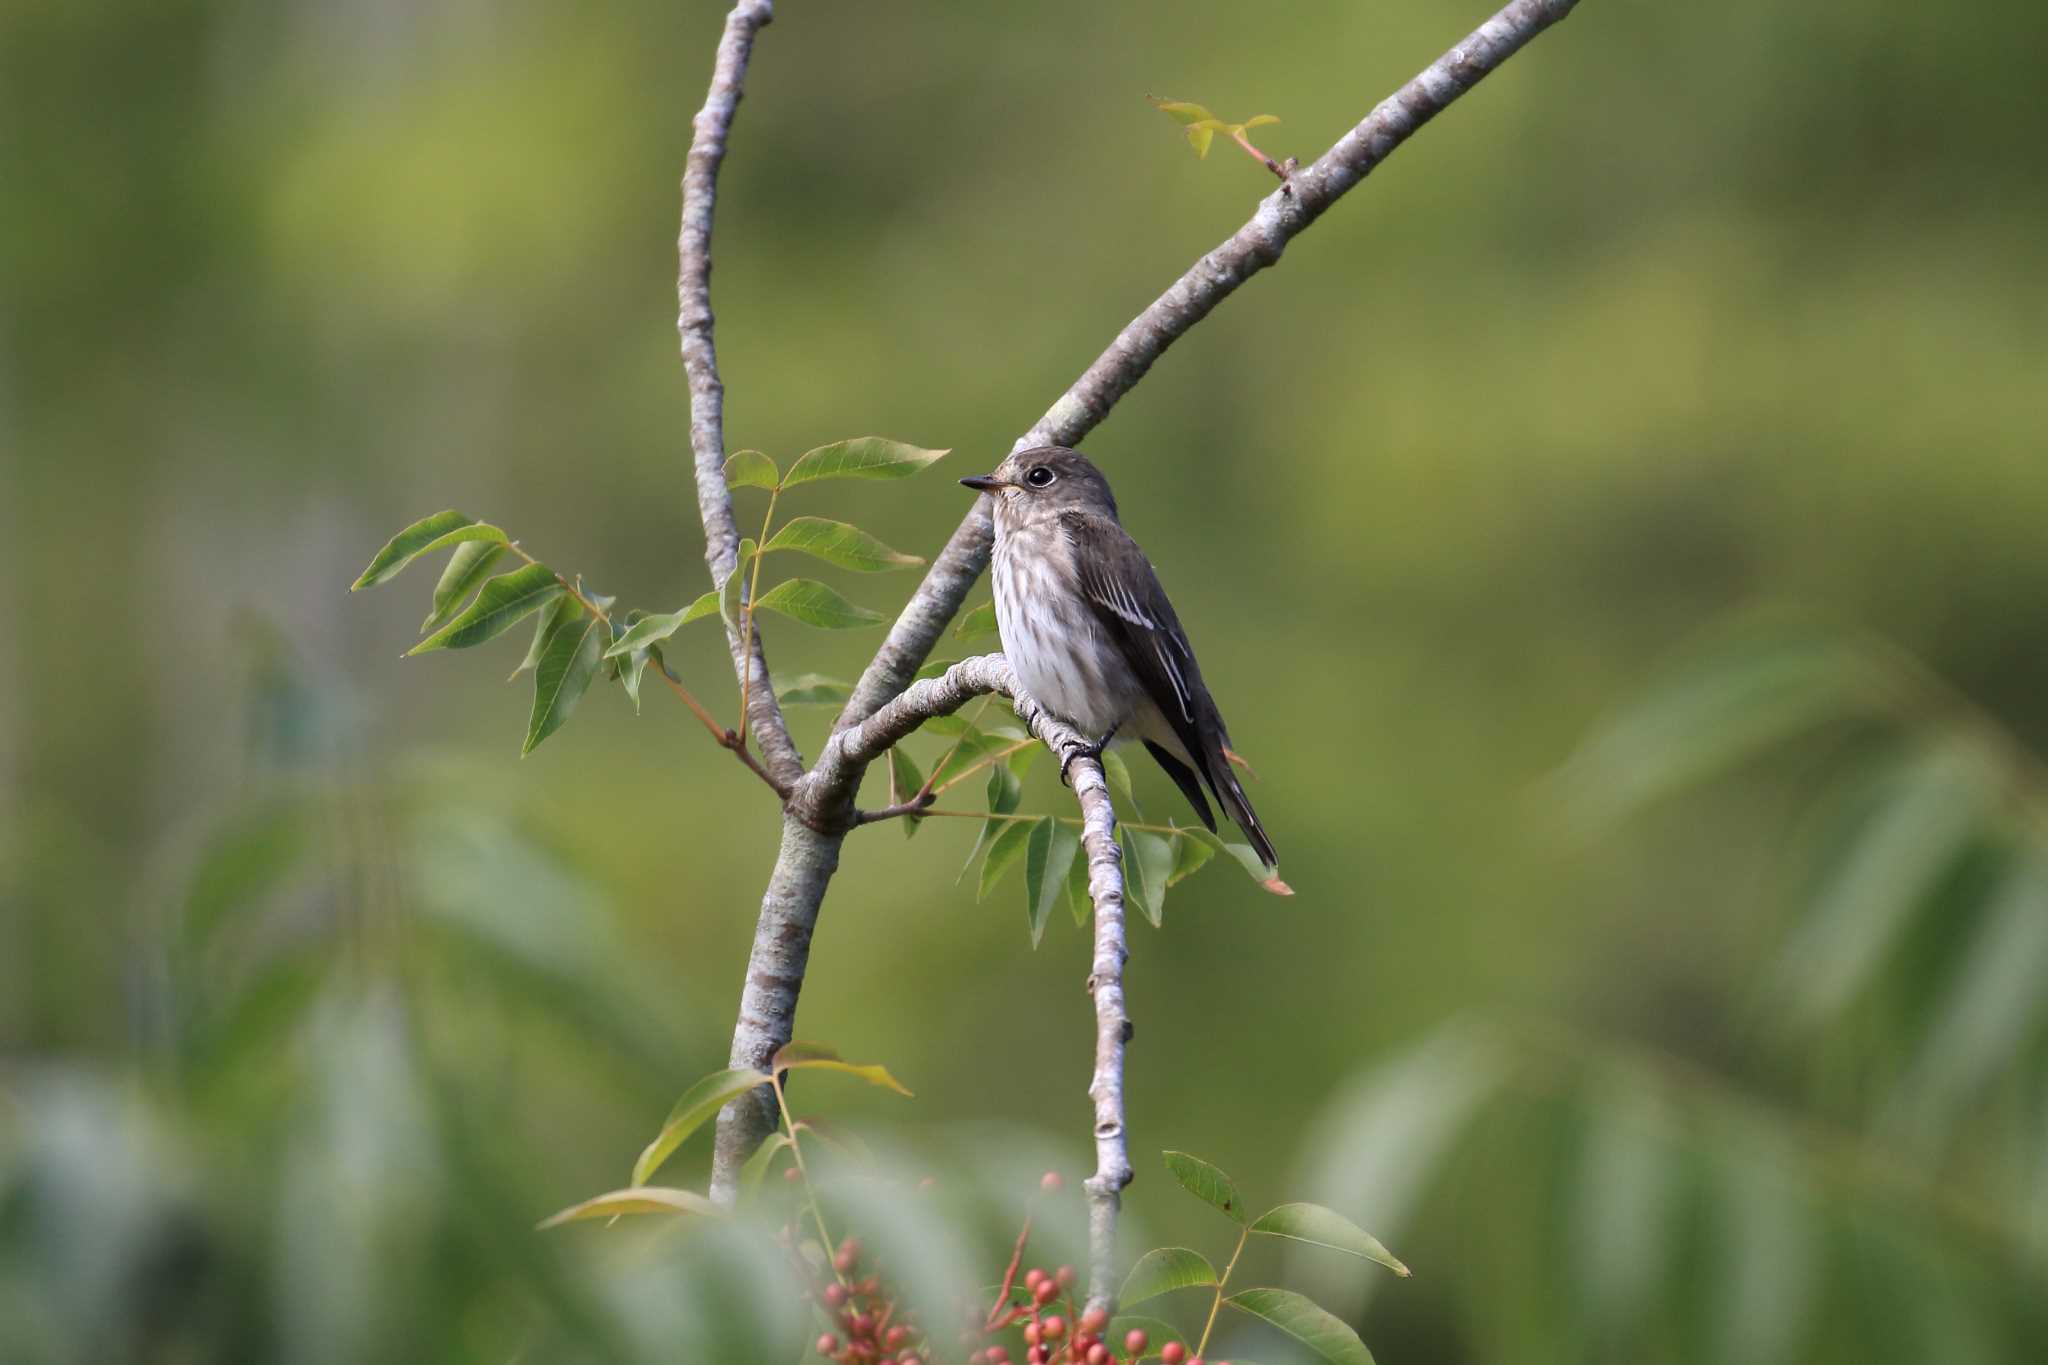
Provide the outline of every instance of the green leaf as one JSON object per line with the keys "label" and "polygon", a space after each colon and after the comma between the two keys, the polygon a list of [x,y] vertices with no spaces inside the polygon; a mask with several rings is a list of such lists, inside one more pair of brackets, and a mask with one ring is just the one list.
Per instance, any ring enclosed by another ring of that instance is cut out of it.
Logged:
{"label": "green leaf", "polygon": [[702,594],[680,612],[680,624],[686,624],[712,615],[719,614],[721,605],[721,595],[716,589]]}
{"label": "green leaf", "polygon": [[1185,126],[1206,122],[1218,122],[1215,115],[1205,107],[1191,102],[1169,100],[1148,94],[1146,98],[1149,103]]}
{"label": "green leaf", "polygon": [[1174,858],[1171,871],[1167,879],[1167,886],[1171,887],[1201,869],[1215,855],[1216,847],[1200,839],[1176,835],[1172,840]]}
{"label": "green leaf", "polygon": [[604,658],[624,657],[668,638],[691,618],[686,614],[701,605],[705,609],[697,613],[699,617],[711,614],[717,607],[717,594],[708,592],[689,608],[670,613],[643,616],[631,624],[604,652]]}
{"label": "green leaf", "polygon": [[777,700],[784,705],[842,705],[851,698],[852,685],[843,681],[815,673],[807,673],[776,683]]}
{"label": "green leaf", "polygon": [[559,622],[582,614],[583,608],[575,598],[565,594],[538,615],[534,632],[527,651],[520,663],[507,678],[508,682],[537,667],[553,631]]}
{"label": "green leaf", "polygon": [[1217,124],[1211,121],[1191,125],[1185,129],[1186,136],[1198,159],[1205,159],[1210,148]]}
{"label": "green leaf", "polygon": [[905,1097],[914,1097],[884,1066],[877,1064],[855,1064],[844,1061],[834,1050],[823,1045],[797,1040],[784,1045],[771,1060],[771,1070],[778,1071],[806,1069],[830,1070],[855,1076],[881,1088],[890,1089]]}
{"label": "green leaf", "polygon": [[422,636],[446,623],[461,607],[471,593],[487,578],[492,567],[507,551],[503,544],[478,539],[458,545],[441,575],[432,597],[432,609],[419,628]]}
{"label": "green leaf", "polygon": [[986,602],[969,609],[962,614],[953,631],[956,638],[967,639],[1000,633],[994,603]]}
{"label": "green leaf", "polygon": [[782,481],[784,489],[813,481],[838,478],[877,479],[896,479],[913,475],[950,452],[920,448],[878,437],[863,437],[835,443],[814,449],[799,457]]}
{"label": "green leaf", "polygon": [[887,621],[886,615],[851,603],[829,586],[813,580],[795,579],[782,582],[765,591],[755,603],[756,610],[773,610],[808,625],[829,629],[844,629],[865,627]]}
{"label": "green leaf", "polygon": [[897,552],[866,531],[847,523],[811,516],[793,518],[779,528],[762,549],[763,554],[779,550],[796,550],[842,568],[863,572],[872,572],[924,564],[923,558]]}
{"label": "green leaf", "polygon": [[[725,577],[716,583],[716,607],[728,630],[735,636],[739,635],[741,625],[737,593],[744,592],[749,578],[748,566],[758,550],[756,543],[751,537],[742,539],[737,549],[734,567]],[[700,597],[685,613],[686,619],[695,619],[691,616],[705,600]]]}
{"label": "green leaf", "polygon": [[727,1103],[772,1080],[767,1073],[748,1068],[731,1068],[705,1077],[694,1085],[676,1101],[656,1138],[641,1153],[634,1166],[632,1185],[642,1186],[697,1128],[716,1115]]}
{"label": "green leaf", "polygon": [[[900,743],[889,749],[890,767],[890,804],[899,804],[910,799],[923,788],[924,779],[913,759]],[[921,817],[910,816],[902,819],[906,840],[914,835],[922,822]]]}
{"label": "green leaf", "polygon": [[773,460],[759,450],[745,449],[730,455],[724,464],[724,476],[729,488],[750,487],[773,490],[780,484],[780,474]]}
{"label": "green leaf", "polygon": [[1006,821],[990,843],[982,865],[977,900],[984,899],[1025,852],[1031,827],[1034,822],[1021,820]]}
{"label": "green leaf", "polygon": [[1093,915],[1093,903],[1089,887],[1090,867],[1084,843],[1073,861],[1066,880],[1066,897],[1069,908],[1077,927],[1086,926]]}
{"label": "green leaf", "polygon": [[913,681],[926,679],[940,676],[952,666],[962,660],[952,658],[931,658],[915,672]]}
{"label": "green leaf", "polygon": [[[993,816],[1014,813],[1021,802],[1022,786],[1017,776],[1006,768],[997,765],[991,767],[985,790],[988,810]],[[972,868],[1008,822],[993,820],[985,820],[956,881]],[[949,760],[945,760],[935,775],[935,787],[938,777],[955,765]]]}
{"label": "green leaf", "polygon": [[1163,1153],[1167,1169],[1184,1188],[1222,1211],[1242,1225],[1246,1220],[1243,1201],[1230,1177],[1213,1165],[1184,1152],[1169,1150]]}
{"label": "green leaf", "polygon": [[466,648],[487,642],[562,595],[566,591],[551,569],[534,563],[486,581],[474,602],[451,622],[408,651],[408,655],[446,648]]}
{"label": "green leaf", "polygon": [[1264,1214],[1249,1227],[1251,1232],[1288,1239],[1332,1249],[1381,1264],[1400,1276],[1407,1277],[1412,1272],[1377,1240],[1335,1211],[1314,1203],[1296,1202],[1281,1205]]}
{"label": "green leaf", "polygon": [[777,1154],[792,1144],[792,1140],[787,1133],[777,1131],[764,1140],[742,1166],[738,1179],[740,1204],[748,1204],[755,1198]]}
{"label": "green leaf", "polygon": [[[413,523],[395,536],[379,551],[351,587],[352,591],[383,583],[395,577],[416,558],[430,549],[457,543],[451,536],[479,524],[459,511],[447,510]],[[477,534],[462,539],[504,539],[503,533],[494,527],[480,527]]]}
{"label": "green leaf", "polygon": [[610,634],[603,621],[597,617],[579,614],[558,621],[535,669],[535,695],[522,757],[563,725],[588,689],[599,668],[603,647]]}
{"label": "green leaf", "polygon": [[301,868],[309,851],[318,847],[312,835],[318,824],[299,800],[270,800],[235,814],[208,838],[187,885],[180,929],[184,943],[196,949],[210,940],[216,928],[235,912],[256,911]]}
{"label": "green leaf", "polygon": [[1228,854],[1264,890],[1279,896],[1292,896],[1294,892],[1290,885],[1277,876],[1275,869],[1266,865],[1257,853],[1247,844],[1226,841],[1216,834],[1205,829],[1187,828],[1180,831],[1182,839],[1197,840],[1207,845],[1214,851]]}
{"label": "green leaf", "polygon": [[1218,1277],[1211,1263],[1197,1251],[1181,1247],[1167,1247],[1147,1251],[1133,1266],[1117,1295],[1117,1303],[1128,1307],[1182,1288],[1215,1285]]}
{"label": "green leaf", "polygon": [[649,1213],[673,1213],[705,1216],[724,1219],[725,1213],[708,1198],[687,1190],[663,1187],[631,1187],[606,1193],[572,1206],[540,1222],[537,1227],[544,1230],[577,1220]]}
{"label": "green leaf", "polygon": [[[934,786],[943,785],[964,774],[978,763],[1007,747],[1008,742],[976,729],[965,730],[934,771]],[[1017,776],[1013,770],[1005,769],[1013,777]]]}
{"label": "green leaf", "polygon": [[1169,839],[1156,834],[1122,827],[1117,835],[1124,854],[1122,862],[1128,899],[1136,905],[1154,927],[1163,926],[1163,898],[1174,863],[1174,854]]}
{"label": "green leaf", "polygon": [[1130,772],[1122,756],[1114,750],[1105,749],[1100,758],[1105,775],[1113,790],[1121,799],[1123,806],[1131,815],[1142,818],[1142,810],[1137,800]]}
{"label": "green leaf", "polygon": [[[637,715],[640,708],[640,689],[645,669],[651,660],[666,672],[659,645],[650,644],[633,650],[623,659],[614,661],[618,678],[632,702]],[[612,627],[612,645],[616,646],[630,628],[630,624],[623,629],[615,618]],[[613,656],[608,649],[605,657],[609,660]],[[637,618],[631,624],[638,624]]]}
{"label": "green leaf", "polygon": [[1227,1297],[1223,1303],[1264,1321],[1301,1343],[1307,1350],[1330,1365],[1373,1365],[1372,1355],[1350,1326],[1299,1293],[1273,1288],[1253,1288]]}
{"label": "green leaf", "polygon": [[1276,116],[1268,114],[1262,114],[1253,117],[1241,124],[1235,126],[1236,131],[1243,131],[1262,126],[1278,124],[1282,121]]}
{"label": "green leaf", "polygon": [[1033,947],[1038,945],[1046,923],[1066,883],[1079,846],[1078,830],[1048,817],[1033,826],[1026,853],[1026,902]]}

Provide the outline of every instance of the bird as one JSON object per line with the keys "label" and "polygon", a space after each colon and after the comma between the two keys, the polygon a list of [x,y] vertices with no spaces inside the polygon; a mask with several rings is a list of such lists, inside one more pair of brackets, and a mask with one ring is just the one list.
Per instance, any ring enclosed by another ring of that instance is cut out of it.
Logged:
{"label": "bird", "polygon": [[1229,735],[1182,625],[1148,557],[1123,526],[1109,482],[1088,458],[1074,448],[1043,446],[1011,453],[992,473],[959,480],[992,500],[995,536],[991,572],[998,629],[1004,652],[1025,692],[1094,742],[1090,754],[1097,757],[1113,739],[1138,739],[1183,792],[1209,831],[1218,828],[1202,784],[1245,834],[1264,865],[1277,870],[1277,854],[1233,769]]}

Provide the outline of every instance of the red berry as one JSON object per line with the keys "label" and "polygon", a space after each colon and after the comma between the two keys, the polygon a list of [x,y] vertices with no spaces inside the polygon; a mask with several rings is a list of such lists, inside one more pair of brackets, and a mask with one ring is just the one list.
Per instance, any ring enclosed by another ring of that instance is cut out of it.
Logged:
{"label": "red berry", "polygon": [[1035,1289],[1033,1296],[1036,1302],[1042,1305],[1050,1302],[1058,1296],[1060,1286],[1052,1278],[1041,1279]]}
{"label": "red berry", "polygon": [[862,1248],[857,1239],[849,1238],[842,1242],[834,1257],[834,1266],[841,1274],[848,1273],[858,1264]]}
{"label": "red berry", "polygon": [[1182,1343],[1176,1341],[1166,1343],[1161,1350],[1161,1358],[1165,1365],[1182,1365],[1187,1357],[1186,1349]]}
{"label": "red berry", "polygon": [[898,1349],[908,1340],[910,1333],[907,1327],[900,1325],[890,1327],[885,1337],[885,1345],[891,1349]]}
{"label": "red berry", "polygon": [[829,1334],[822,1334],[816,1341],[816,1352],[822,1356],[831,1357],[839,1351],[839,1342],[835,1335]]}
{"label": "red berry", "polygon": [[1027,1270],[1024,1280],[1026,1288],[1033,1291],[1037,1289],[1039,1283],[1046,1278],[1045,1272],[1039,1268],[1034,1267]]}
{"label": "red berry", "polygon": [[852,1320],[850,1326],[851,1330],[855,1336],[865,1337],[872,1335],[875,1325],[875,1319],[870,1314],[858,1314]]}
{"label": "red berry", "polygon": [[1066,1324],[1063,1318],[1058,1315],[1052,1315],[1045,1318],[1041,1325],[1041,1332],[1046,1339],[1056,1341],[1065,1333]]}
{"label": "red berry", "polygon": [[829,1306],[836,1309],[844,1305],[848,1296],[848,1292],[845,1286],[835,1282],[826,1287],[823,1295],[825,1303]]}
{"label": "red berry", "polygon": [[878,1276],[870,1275],[858,1283],[854,1288],[856,1293],[865,1296],[873,1296],[878,1292],[880,1283]]}
{"label": "red berry", "polygon": [[801,1179],[801,1173],[798,1168],[791,1166],[783,1169],[782,1178],[789,1183],[795,1183]]}
{"label": "red berry", "polygon": [[1026,1344],[1035,1347],[1041,1339],[1041,1329],[1038,1322],[1027,1322],[1023,1329],[1022,1334]]}
{"label": "red berry", "polygon": [[1109,1314],[1098,1305],[1084,1311],[1079,1320],[1081,1331],[1092,1334],[1100,1334],[1109,1323]]}
{"label": "red berry", "polygon": [[1059,1284],[1063,1289],[1071,1288],[1077,1281],[1077,1273],[1074,1267],[1070,1265],[1062,1265],[1057,1272],[1056,1277]]}
{"label": "red berry", "polygon": [[1048,1193],[1056,1193],[1064,1188],[1064,1180],[1057,1171],[1048,1171],[1041,1177],[1041,1190]]}
{"label": "red berry", "polygon": [[1107,1365],[1111,1358],[1111,1354],[1107,1346],[1100,1342],[1096,1342],[1088,1350],[1085,1358],[1088,1365]]}
{"label": "red berry", "polygon": [[1149,1342],[1149,1338],[1146,1332],[1141,1329],[1133,1328],[1127,1334],[1124,1342],[1126,1353],[1134,1357],[1142,1355]]}

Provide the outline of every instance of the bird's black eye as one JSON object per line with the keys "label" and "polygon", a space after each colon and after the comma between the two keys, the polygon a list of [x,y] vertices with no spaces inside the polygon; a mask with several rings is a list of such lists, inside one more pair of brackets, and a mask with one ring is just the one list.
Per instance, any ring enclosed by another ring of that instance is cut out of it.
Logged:
{"label": "bird's black eye", "polygon": [[1026,483],[1035,488],[1044,488],[1050,486],[1055,480],[1057,476],[1054,470],[1048,466],[1041,465],[1033,468],[1026,474]]}

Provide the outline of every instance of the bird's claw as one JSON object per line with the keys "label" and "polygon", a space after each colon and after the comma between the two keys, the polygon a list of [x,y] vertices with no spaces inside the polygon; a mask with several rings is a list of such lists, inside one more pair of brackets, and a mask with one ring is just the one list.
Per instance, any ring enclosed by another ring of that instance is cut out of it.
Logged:
{"label": "bird's claw", "polygon": [[1074,761],[1083,757],[1099,761],[1115,733],[1115,727],[1094,744],[1076,743],[1070,744],[1063,749],[1059,773],[1062,784],[1070,787],[1069,768]]}

